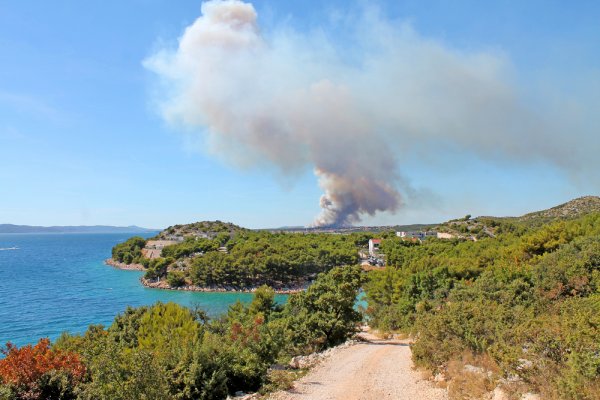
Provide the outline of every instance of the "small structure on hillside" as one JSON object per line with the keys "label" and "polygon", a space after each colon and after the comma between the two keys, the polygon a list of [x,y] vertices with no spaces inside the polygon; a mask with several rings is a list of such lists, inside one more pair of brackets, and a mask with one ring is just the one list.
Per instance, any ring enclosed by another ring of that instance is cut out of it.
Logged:
{"label": "small structure on hillside", "polygon": [[144,257],[150,259],[155,259],[161,257],[162,249],[167,246],[178,244],[181,241],[175,240],[147,240],[145,247],[141,250]]}
{"label": "small structure on hillside", "polygon": [[175,243],[179,243],[184,241],[185,240],[184,236],[180,235],[166,235],[164,241],[170,241]]}
{"label": "small structure on hillside", "polygon": [[438,233],[434,231],[398,231],[400,232],[396,232],[396,236],[401,238],[404,239],[413,239],[424,240],[428,238],[435,237],[437,237]]}
{"label": "small structure on hillside", "polygon": [[373,256],[374,255],[379,251],[379,248],[381,243],[381,239],[370,239],[369,242],[369,254]]}

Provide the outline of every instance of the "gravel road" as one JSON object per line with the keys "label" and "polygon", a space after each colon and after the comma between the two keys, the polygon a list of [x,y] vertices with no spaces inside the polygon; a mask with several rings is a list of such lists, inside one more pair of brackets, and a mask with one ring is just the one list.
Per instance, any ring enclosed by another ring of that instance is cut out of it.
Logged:
{"label": "gravel road", "polygon": [[363,338],[369,341],[344,348],[335,352],[296,383],[293,389],[273,394],[269,399],[276,400],[293,400],[300,399],[323,400],[335,400],[339,399],[350,400],[392,399],[397,400],[448,400],[446,389],[437,388],[430,382],[422,379],[420,373],[414,370],[411,358],[411,352],[408,342],[403,340],[380,340],[367,333],[362,333]]}

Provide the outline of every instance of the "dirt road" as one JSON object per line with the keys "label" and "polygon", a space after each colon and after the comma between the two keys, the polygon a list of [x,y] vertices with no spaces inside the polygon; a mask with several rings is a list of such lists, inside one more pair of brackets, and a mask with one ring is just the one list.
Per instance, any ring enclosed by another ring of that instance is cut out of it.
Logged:
{"label": "dirt road", "polygon": [[334,354],[313,369],[307,375],[297,382],[294,388],[288,391],[275,393],[270,398],[274,400],[293,400],[300,399],[323,400],[376,400],[386,399],[401,400],[447,400],[447,392],[443,389],[437,388],[430,382],[422,379],[420,373],[412,369],[411,351],[407,341],[399,340],[380,340],[367,333],[362,333],[362,337],[370,341],[345,348]]}

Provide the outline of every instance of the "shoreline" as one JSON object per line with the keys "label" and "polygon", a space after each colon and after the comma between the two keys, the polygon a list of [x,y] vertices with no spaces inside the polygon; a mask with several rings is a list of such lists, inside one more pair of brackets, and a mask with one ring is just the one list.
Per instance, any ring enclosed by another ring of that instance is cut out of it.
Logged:
{"label": "shoreline", "polygon": [[[192,285],[188,285],[179,287],[170,287],[167,282],[163,280],[164,281],[153,282],[142,277],[140,281],[144,287],[163,290],[182,291],[196,292],[215,293],[253,293],[261,286],[248,288],[234,288],[212,287],[204,287]],[[305,284],[300,287],[277,288],[271,287],[276,294],[293,294],[305,291],[309,284]]]}
{"label": "shoreline", "polygon": [[108,266],[110,266],[117,269],[129,271],[145,271],[145,269],[143,265],[139,264],[127,264],[120,262],[118,262],[111,258],[104,260],[104,264]]}
{"label": "shoreline", "polygon": [[[253,293],[260,287],[243,288],[205,287],[189,285],[178,287],[171,287],[165,280],[154,282],[141,276],[140,281],[143,286],[147,288],[153,289],[177,291],[202,292],[209,293]],[[111,258],[104,260],[104,264],[113,268],[128,271],[140,271],[142,272],[146,270],[141,264],[127,264],[115,261]],[[305,282],[305,284],[282,288],[277,288],[271,287],[275,292],[277,294],[292,294],[301,292],[305,290],[311,282]]]}

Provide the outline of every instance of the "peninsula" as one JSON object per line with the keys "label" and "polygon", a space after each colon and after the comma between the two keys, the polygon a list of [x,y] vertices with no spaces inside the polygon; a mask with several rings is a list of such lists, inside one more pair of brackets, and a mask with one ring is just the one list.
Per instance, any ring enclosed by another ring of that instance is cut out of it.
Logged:
{"label": "peninsula", "polygon": [[359,249],[367,244],[372,234],[356,233],[344,235],[333,235],[322,233],[299,233],[255,231],[220,221],[205,221],[191,224],[171,226],[148,240],[138,236],[117,245],[112,249],[112,258],[105,261],[109,265],[126,270],[144,270],[145,274],[141,281],[147,287],[163,289],[198,291],[233,291],[252,292],[262,285],[268,285],[279,293],[290,293],[303,290],[314,280],[318,273],[325,272],[337,266],[359,264]]}

